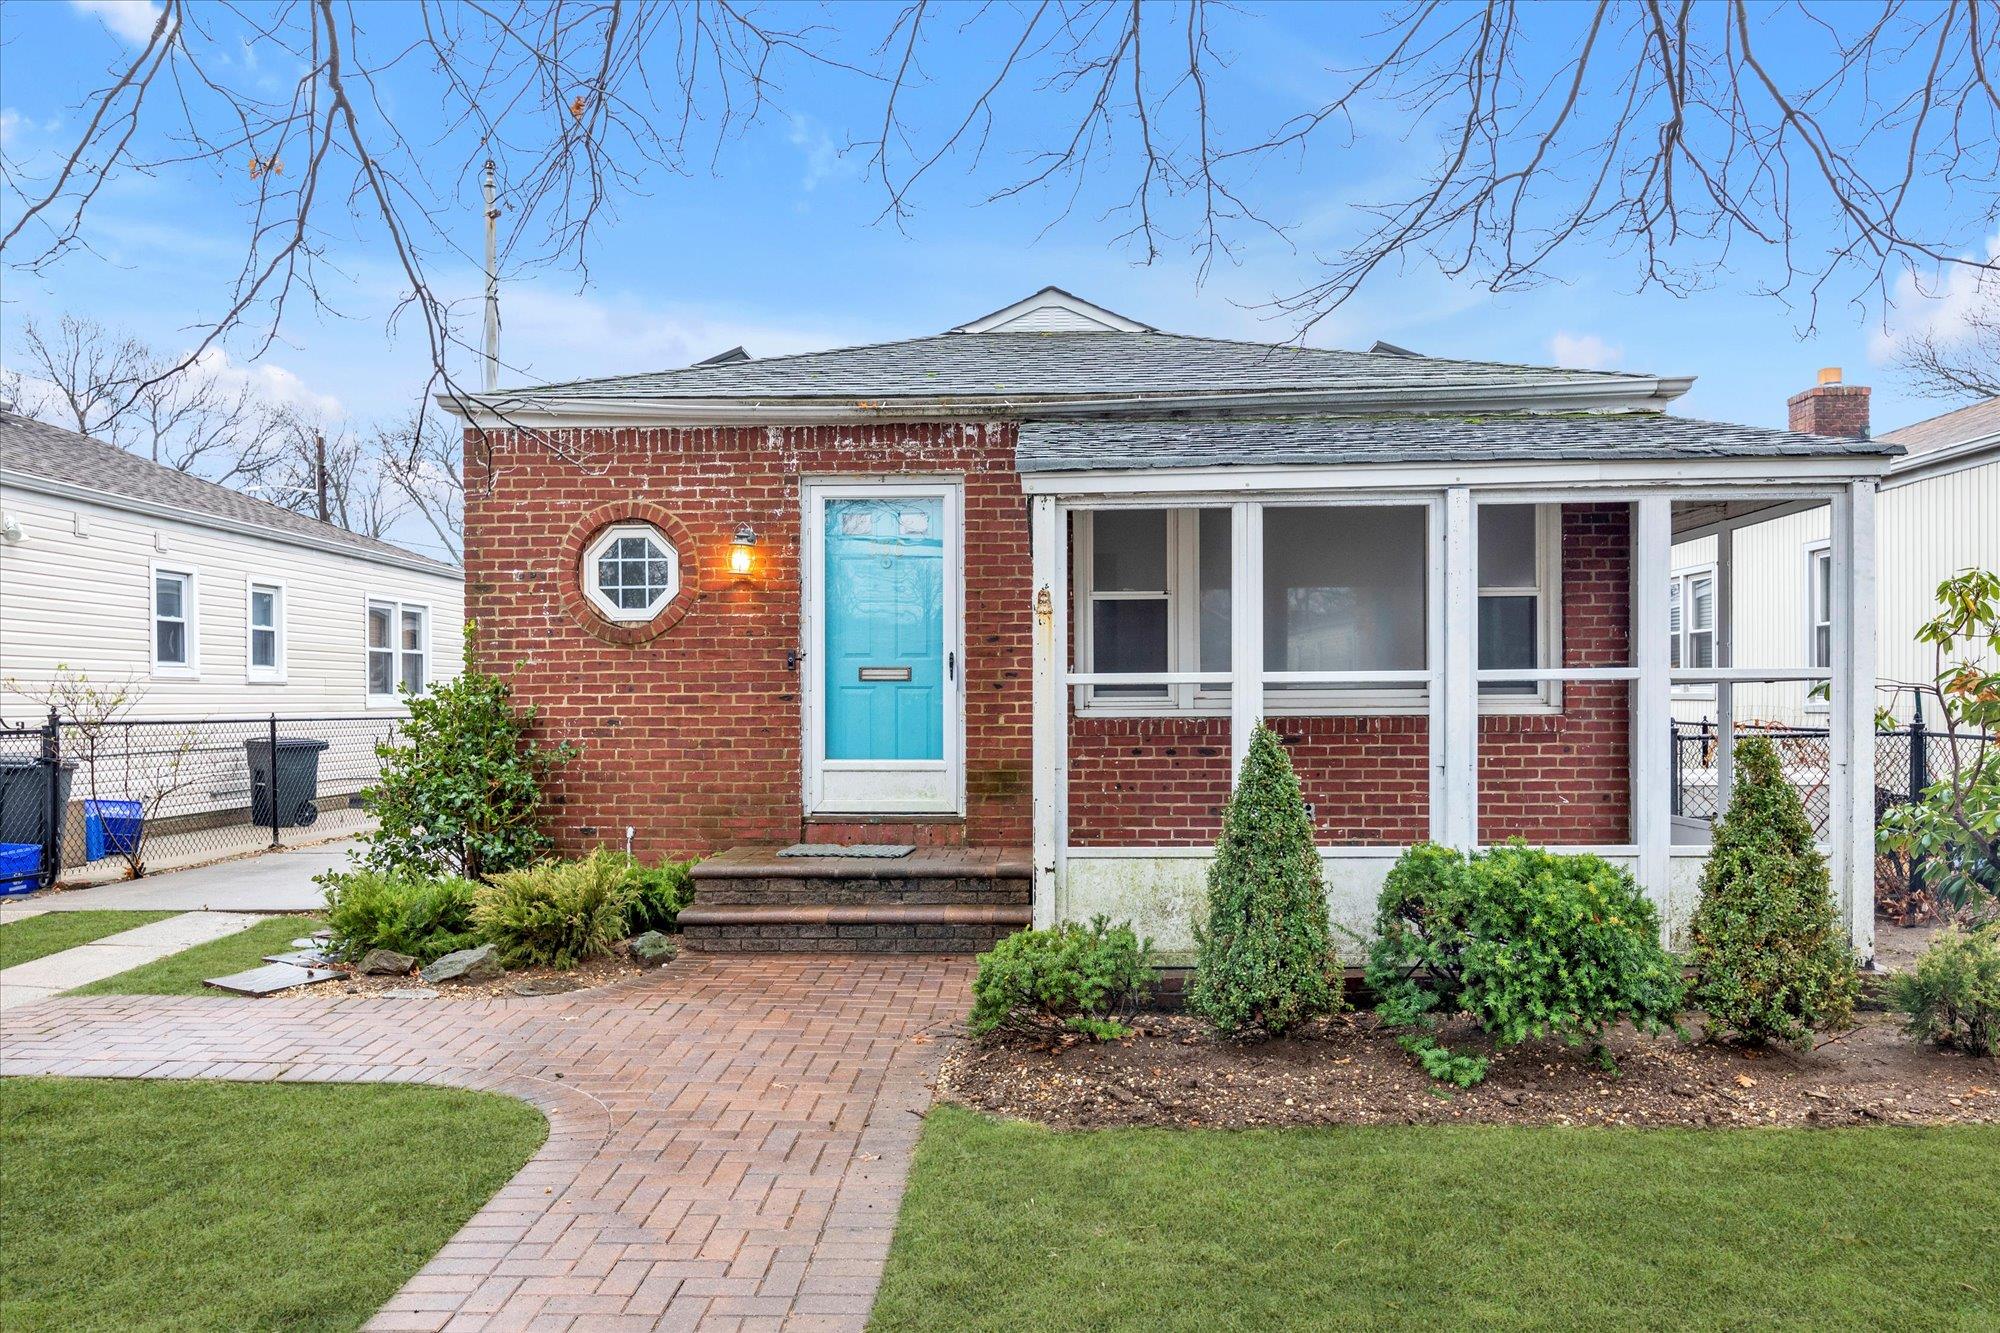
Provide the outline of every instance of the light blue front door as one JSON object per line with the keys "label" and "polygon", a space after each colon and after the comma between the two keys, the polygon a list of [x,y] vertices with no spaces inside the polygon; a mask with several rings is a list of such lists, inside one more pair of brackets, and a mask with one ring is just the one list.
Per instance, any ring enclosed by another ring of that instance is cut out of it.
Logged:
{"label": "light blue front door", "polygon": [[829,498],[825,503],[825,759],[832,761],[938,761],[944,759],[947,679],[945,604],[945,510],[943,498],[933,494],[860,498]]}

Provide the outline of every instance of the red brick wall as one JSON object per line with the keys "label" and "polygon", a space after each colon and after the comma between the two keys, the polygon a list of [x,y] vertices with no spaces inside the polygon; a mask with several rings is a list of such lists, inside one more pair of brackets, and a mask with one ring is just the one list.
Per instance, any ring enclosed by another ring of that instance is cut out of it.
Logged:
{"label": "red brick wall", "polygon": [[1788,399],[1788,428],[1793,431],[1840,437],[1868,439],[1871,432],[1869,387],[1835,384],[1815,386]]}
{"label": "red brick wall", "polygon": [[[1030,818],[1030,586],[1028,518],[1013,464],[1012,426],[939,424],[801,428],[595,429],[560,433],[563,458],[545,444],[500,436],[488,469],[469,443],[466,558],[468,615],[479,622],[481,664],[510,676],[520,701],[538,707],[543,735],[583,747],[553,787],[556,827],[566,849],[621,842],[629,823],[641,852],[688,854],[745,842],[789,842],[802,836],[800,679],[784,661],[800,640],[800,480],[816,476],[900,473],[961,476],[965,486],[967,818],[962,836],[984,844],[1026,844]],[[578,547],[609,515],[637,505],[674,523],[689,592],[683,619],[641,641],[598,620],[574,595]],[[726,571],[731,535],[746,520],[760,534],[754,574],[742,579]],[[926,842],[961,836],[955,827],[929,831]]]}
{"label": "red brick wall", "polygon": [[[1622,844],[1629,841],[1627,687],[1621,683],[1566,684],[1561,715],[1496,715],[1481,719],[1481,837],[1495,840],[1512,836],[1562,844]],[[1070,841],[1079,846],[1196,846],[1215,840],[1228,791],[1229,745],[1227,718],[1080,718],[1071,719]],[[1323,845],[1404,844],[1428,835],[1428,718],[1422,714],[1354,717],[1272,718],[1272,724],[1285,738]],[[1624,505],[1565,505],[1562,524],[1564,662],[1571,666],[1624,665],[1629,659],[1629,507]]]}

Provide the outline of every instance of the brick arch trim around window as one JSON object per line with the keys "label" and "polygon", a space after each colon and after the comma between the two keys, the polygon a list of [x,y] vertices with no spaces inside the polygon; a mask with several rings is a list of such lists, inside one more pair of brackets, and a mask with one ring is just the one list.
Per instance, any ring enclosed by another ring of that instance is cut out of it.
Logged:
{"label": "brick arch trim around window", "polygon": [[[686,526],[662,505],[637,500],[608,503],[590,510],[573,525],[562,543],[559,566],[565,573],[559,584],[559,595],[564,611],[592,636],[611,644],[636,645],[655,639],[679,623],[700,599],[699,568],[694,539]],[[636,623],[619,623],[602,616],[584,591],[583,554],[599,534],[613,525],[638,522],[657,528],[678,554],[679,590],[652,618]]]}

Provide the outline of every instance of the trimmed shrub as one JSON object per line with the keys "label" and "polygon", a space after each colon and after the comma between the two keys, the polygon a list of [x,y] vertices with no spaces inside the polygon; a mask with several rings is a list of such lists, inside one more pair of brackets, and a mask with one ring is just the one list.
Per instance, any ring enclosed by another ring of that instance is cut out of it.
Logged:
{"label": "trimmed shrub", "polygon": [[649,867],[632,860],[626,862],[626,884],[629,891],[629,899],[625,912],[626,935],[635,936],[650,931],[672,932],[677,930],[677,914],[693,900],[693,885],[689,872],[693,862],[669,861]]}
{"label": "trimmed shrub", "polygon": [[1846,1027],[1851,1020],[1857,985],[1856,961],[1830,892],[1826,861],[1814,847],[1812,830],[1797,792],[1784,778],[1779,754],[1768,739],[1752,736],[1735,745],[1735,782],[1729,808],[1716,826],[1692,926],[1690,1005],[1705,1012],[1711,1037],[1731,1036],[1754,1045],[1772,1041],[1807,1048],[1816,1030]]}
{"label": "trimmed shrub", "polygon": [[576,753],[569,744],[543,747],[530,737],[536,710],[513,706],[510,685],[500,677],[477,670],[473,662],[473,627],[466,625],[466,665],[462,673],[422,694],[403,696],[409,713],[394,739],[376,745],[381,774],[364,798],[379,824],[365,836],[362,863],[370,869],[428,875],[455,874],[475,879],[531,864],[553,844],[540,825],[541,785],[550,772]]}
{"label": "trimmed shrub", "polygon": [[1952,928],[1938,935],[1910,972],[1895,975],[1889,987],[1889,1002],[1906,1016],[1910,1035],[1973,1055],[1991,1056],[2000,1050],[2000,923],[1991,923],[1970,932]]}
{"label": "trimmed shrub", "polygon": [[612,944],[625,936],[625,918],[631,895],[627,874],[629,866],[620,853],[603,850],[578,860],[545,862],[529,868],[497,874],[475,894],[474,918],[486,941],[494,945],[506,967],[545,966],[566,970],[609,952]]}
{"label": "trimmed shrub", "polygon": [[1417,845],[1399,859],[1384,883],[1366,974],[1384,1024],[1409,1029],[1398,1039],[1434,1078],[1468,1087],[1484,1079],[1489,1058],[1450,1050],[1437,1039],[1442,1021],[1466,1015],[1501,1048],[1552,1036],[1572,1046],[1588,1045],[1606,1069],[1616,1069],[1601,1044],[1605,1027],[1625,1019],[1652,1032],[1673,1029],[1683,993],[1678,966],[1660,945],[1656,913],[1628,873],[1594,855],[1556,855],[1516,841],[1472,857],[1432,844]]}
{"label": "trimmed shrub", "polygon": [[973,989],[976,1001],[967,1024],[972,1034],[982,1036],[1002,1031],[1043,1036],[1076,1033],[1101,1041],[1130,1035],[1126,1020],[1145,985],[1155,978],[1150,939],[1142,942],[1128,925],[1113,926],[1101,914],[1087,926],[1071,921],[1046,930],[1024,930],[1008,936],[979,958]]}
{"label": "trimmed shrub", "polygon": [[326,919],[334,953],[343,958],[358,959],[375,947],[408,954],[425,963],[480,942],[473,918],[474,882],[456,877],[433,878],[368,870],[323,875],[327,906]]}
{"label": "trimmed shrub", "polygon": [[1224,1033],[1254,1030],[1276,1036],[1315,1016],[1337,1012],[1343,1000],[1335,969],[1320,859],[1299,784],[1278,735],[1260,724],[1252,738],[1241,776],[1226,808],[1222,833],[1207,878],[1207,917],[1197,930],[1198,953],[1187,1006]]}

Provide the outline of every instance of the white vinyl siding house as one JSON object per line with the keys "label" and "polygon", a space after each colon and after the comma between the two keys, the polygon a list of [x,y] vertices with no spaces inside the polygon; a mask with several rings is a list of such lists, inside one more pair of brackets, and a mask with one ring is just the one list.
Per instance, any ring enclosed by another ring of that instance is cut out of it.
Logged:
{"label": "white vinyl siding house", "polygon": [[[394,693],[371,689],[370,608],[390,607],[396,636],[392,682],[430,683],[455,673],[460,656],[464,579],[454,567],[287,513],[270,528],[245,518],[272,507],[231,492],[217,503],[244,507],[237,513],[202,512],[182,502],[200,493],[182,489],[157,499],[110,493],[27,472],[11,446],[0,490],[0,718],[15,723],[38,721],[42,709],[32,698],[65,666],[97,683],[131,683],[142,697],[133,717],[176,718],[358,714],[372,707],[401,707]],[[52,428],[0,418],[0,437],[14,443],[16,429],[50,432]],[[72,435],[79,447],[110,448]],[[175,473],[174,487],[194,481]],[[44,437],[37,449],[61,446]],[[140,471],[155,465],[131,457]]]}
{"label": "white vinyl siding house", "polygon": [[[1893,687],[1898,682],[1928,683],[1936,672],[1933,650],[1915,641],[1915,630],[1935,614],[1935,590],[1941,581],[1969,567],[2000,571],[2000,399],[1880,437],[1912,449],[1883,476],[1877,507],[1878,702],[1902,722],[1910,719],[1910,695]],[[1731,597],[1734,608],[1734,665],[1797,661],[1826,666],[1830,633],[1830,511],[1821,505],[1740,528],[1733,535]],[[1737,687],[1733,707],[1739,721],[1814,727],[1826,726],[1826,706],[1802,683],[1768,683]],[[1672,588],[1716,570],[1717,539],[1705,537],[1674,546]],[[1676,690],[1674,712],[1681,721],[1713,720],[1712,695]],[[1941,446],[1917,433],[1960,418],[1970,422],[1954,432],[1965,437]],[[1669,614],[1672,625],[1687,613],[1683,594]]]}

